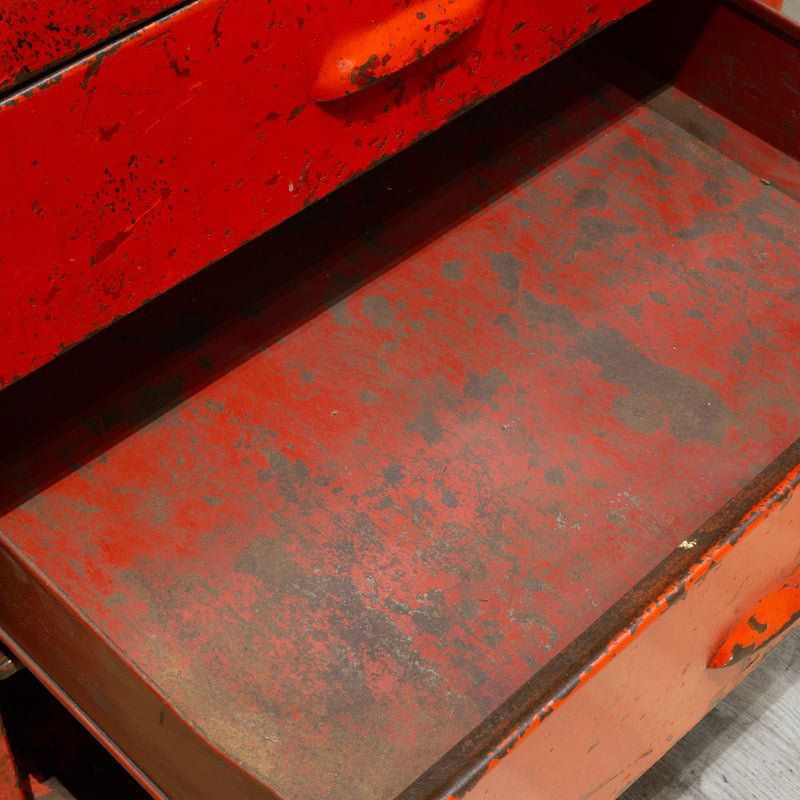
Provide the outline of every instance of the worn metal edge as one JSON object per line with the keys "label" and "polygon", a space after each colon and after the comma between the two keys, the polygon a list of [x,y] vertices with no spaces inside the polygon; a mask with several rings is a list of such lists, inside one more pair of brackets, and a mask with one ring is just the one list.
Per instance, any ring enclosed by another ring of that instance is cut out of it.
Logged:
{"label": "worn metal edge", "polygon": [[225,795],[242,800],[284,800],[280,793],[260,782],[206,738],[203,732],[190,724],[158,691],[158,687],[148,685],[135,667],[65,601],[47,579],[4,539],[0,530],[0,637],[20,660],[156,800],[210,800]]}
{"label": "worn metal edge", "polygon": [[727,551],[761,519],[781,504],[800,483],[800,443],[798,439],[694,532],[684,545],[678,547],[588,628],[533,676],[436,763],[399,794],[394,800],[450,800],[467,792],[499,761],[511,752],[516,745],[610,659],[620,644],[624,645],[684,594],[688,586],[700,579],[713,564],[715,554],[721,549]]}
{"label": "worn metal edge", "polygon": [[21,666],[25,666],[37,679],[65,708],[69,709],[71,715],[114,756],[137,781],[143,787],[157,800],[169,800],[147,776],[117,748],[111,738],[100,728],[80,709],[74,706],[59,686],[50,676],[6,630],[0,624],[0,639],[14,654],[19,661]]}

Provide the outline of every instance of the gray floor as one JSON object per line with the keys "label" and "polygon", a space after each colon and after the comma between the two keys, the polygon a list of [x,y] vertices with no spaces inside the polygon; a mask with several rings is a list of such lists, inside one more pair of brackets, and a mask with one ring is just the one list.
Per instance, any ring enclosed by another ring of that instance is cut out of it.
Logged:
{"label": "gray floor", "polygon": [[713,710],[660,761],[621,796],[621,800],[781,800],[800,800],[800,630],[794,630],[743,683]]}
{"label": "gray floor", "polygon": [[800,0],[784,0],[784,4],[782,10],[784,14],[800,22]]}

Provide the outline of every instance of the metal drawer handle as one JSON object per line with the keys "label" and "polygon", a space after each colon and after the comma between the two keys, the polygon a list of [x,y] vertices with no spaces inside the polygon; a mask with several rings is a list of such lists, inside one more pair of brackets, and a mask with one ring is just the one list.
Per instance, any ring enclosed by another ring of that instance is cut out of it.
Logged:
{"label": "metal drawer handle", "polygon": [[318,102],[333,100],[359,91],[379,81],[427,55],[440,46],[459,36],[479,22],[485,13],[488,0],[420,0],[401,10],[390,18],[368,29],[358,31],[345,40],[334,45],[325,56],[320,72],[312,89],[312,98]]}
{"label": "metal drawer handle", "polygon": [[709,668],[718,668],[735,664],[766,646],[800,619],[800,568],[752,608],[728,635],[713,655],[709,663]]}

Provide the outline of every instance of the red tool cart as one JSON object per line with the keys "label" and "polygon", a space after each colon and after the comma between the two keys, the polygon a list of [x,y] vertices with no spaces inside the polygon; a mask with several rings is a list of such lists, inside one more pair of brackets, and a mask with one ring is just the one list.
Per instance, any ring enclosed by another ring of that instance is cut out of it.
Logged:
{"label": "red tool cart", "polygon": [[[0,21],[9,42],[0,46],[0,157],[3,161],[0,338],[0,640],[155,798],[329,800],[607,800],[616,796],[750,671],[800,614],[800,26],[755,0],[604,0],[595,5],[464,0],[312,7],[284,0],[94,5],[84,0],[63,13],[20,1]],[[45,795],[48,776],[16,761],[10,729],[0,799]]]}

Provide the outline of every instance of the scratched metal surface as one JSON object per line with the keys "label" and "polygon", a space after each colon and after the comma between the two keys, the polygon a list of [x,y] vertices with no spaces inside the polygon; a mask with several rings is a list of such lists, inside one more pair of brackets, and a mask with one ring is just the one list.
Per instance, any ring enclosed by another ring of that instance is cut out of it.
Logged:
{"label": "scratched metal surface", "polygon": [[[371,36],[376,20],[394,14],[393,2],[299,4],[294,0],[199,0],[0,101],[0,169],[5,179],[0,201],[0,285],[5,299],[0,308],[0,387],[29,372],[69,347],[252,238],[536,68],[595,31],[642,5],[645,0],[605,0],[589,5],[575,1],[532,5],[521,0],[488,3],[481,21],[414,64],[349,98],[315,103],[315,88],[329,53],[343,41]],[[428,23],[414,16],[409,19],[423,28]],[[408,37],[398,34],[395,49]]]}
{"label": "scratched metal surface", "polygon": [[10,429],[4,456],[2,544],[39,569],[53,587],[209,740],[287,798],[391,798],[442,755],[797,437],[800,426],[798,203],[569,57],[384,168],[154,304],[75,357],[13,386],[0,397]]}

